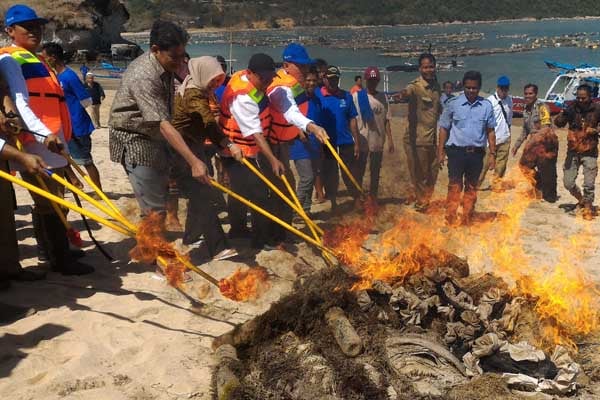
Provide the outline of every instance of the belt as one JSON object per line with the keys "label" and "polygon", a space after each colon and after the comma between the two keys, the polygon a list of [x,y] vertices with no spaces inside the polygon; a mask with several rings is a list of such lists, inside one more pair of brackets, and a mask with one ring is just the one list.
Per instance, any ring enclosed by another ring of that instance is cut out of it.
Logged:
{"label": "belt", "polygon": [[30,97],[39,97],[56,98],[61,102],[65,101],[65,98],[62,96],[58,94],[52,93],[42,93],[44,94],[37,92],[30,92],[28,93]]}
{"label": "belt", "polygon": [[485,147],[475,146],[462,146],[450,145],[446,148],[457,149],[462,150],[468,153],[483,152],[485,152]]}

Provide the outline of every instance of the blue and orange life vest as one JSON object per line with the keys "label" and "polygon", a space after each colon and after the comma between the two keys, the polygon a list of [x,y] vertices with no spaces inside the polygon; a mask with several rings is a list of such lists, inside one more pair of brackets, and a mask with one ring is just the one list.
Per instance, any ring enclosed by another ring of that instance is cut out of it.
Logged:
{"label": "blue and orange life vest", "polygon": [[[72,131],[70,118],[63,91],[57,78],[53,71],[41,60],[34,54],[23,48],[15,46],[5,47],[0,49],[0,54],[10,54],[13,59],[20,65],[23,76],[26,82],[29,94],[29,106],[35,114],[53,134],[58,135],[62,130],[66,142],[70,140]],[[23,144],[36,140],[31,134],[22,133],[19,138]]]}
{"label": "blue and orange life vest", "polygon": [[[268,105],[268,99],[264,92],[260,91],[251,83],[246,79],[247,71],[243,70],[232,75],[223,93],[220,105],[220,111],[219,124],[224,133],[228,136],[231,141],[241,147],[245,157],[256,157],[259,151],[258,147],[253,136],[245,138],[241,133],[238,123],[230,112],[230,106],[237,96],[242,95],[247,95],[259,106],[259,116],[263,132],[266,132],[270,123],[270,111]],[[229,150],[224,150],[224,155],[230,155]]]}
{"label": "blue and orange life vest", "polygon": [[[302,86],[295,78],[284,70],[280,69],[275,76],[272,82],[267,89],[267,95],[270,95],[277,87],[287,87],[291,89],[295,101],[302,114],[306,116],[308,112],[309,103],[307,94]],[[270,106],[271,122],[267,135],[271,143],[286,142],[294,140],[300,133],[300,129],[288,122],[282,113]]]}

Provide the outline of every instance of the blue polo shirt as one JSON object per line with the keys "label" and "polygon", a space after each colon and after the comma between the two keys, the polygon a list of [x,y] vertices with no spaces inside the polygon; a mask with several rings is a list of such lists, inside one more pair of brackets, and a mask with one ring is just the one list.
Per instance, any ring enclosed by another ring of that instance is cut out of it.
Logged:
{"label": "blue polo shirt", "polygon": [[80,102],[91,97],[77,75],[73,70],[67,67],[64,71],[57,75],[63,89],[68,109],[72,124],[72,134],[77,137],[90,135],[95,129],[90,117]]}
{"label": "blue polo shirt", "polygon": [[[312,134],[307,134],[308,139],[307,142],[303,142],[299,139],[295,139],[290,146],[290,160],[315,159],[320,157],[321,145],[317,138]],[[311,120],[320,127],[322,123],[322,108],[321,99],[315,95],[308,97],[308,107],[307,118]]]}
{"label": "blue polo shirt", "polygon": [[351,94],[341,89],[334,95],[328,92],[326,88],[322,86],[321,91],[321,100],[323,112],[322,120],[323,122],[322,126],[327,132],[332,143],[337,146],[354,144],[354,140],[349,125],[350,120],[358,116]]}
{"label": "blue polo shirt", "polygon": [[449,137],[446,145],[451,145],[463,147],[469,146],[482,147],[486,147],[487,143],[487,129],[496,127],[496,121],[494,115],[492,104],[487,100],[478,96],[473,103],[469,102],[464,93],[451,99],[447,102],[442,114],[439,125],[449,131]]}
{"label": "blue polo shirt", "polygon": [[231,79],[230,76],[226,76],[224,83],[216,89],[215,90],[215,96],[217,97],[218,103],[219,104],[220,104],[226,87],[230,80]]}

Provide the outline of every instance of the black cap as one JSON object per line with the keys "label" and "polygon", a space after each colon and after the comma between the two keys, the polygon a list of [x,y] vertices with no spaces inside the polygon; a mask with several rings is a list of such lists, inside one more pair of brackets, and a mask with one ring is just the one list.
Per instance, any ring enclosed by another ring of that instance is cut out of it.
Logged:
{"label": "black cap", "polygon": [[275,64],[273,59],[268,55],[263,53],[259,53],[253,55],[250,59],[248,65],[248,69],[252,71],[257,73],[262,72],[275,72]]}
{"label": "black cap", "polygon": [[328,78],[340,77],[341,75],[341,73],[338,67],[331,65],[327,67],[326,76]]}

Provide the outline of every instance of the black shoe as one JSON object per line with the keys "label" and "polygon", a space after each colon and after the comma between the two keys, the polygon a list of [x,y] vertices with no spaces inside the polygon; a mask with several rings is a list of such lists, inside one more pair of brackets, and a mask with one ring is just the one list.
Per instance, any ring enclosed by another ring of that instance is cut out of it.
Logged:
{"label": "black shoe", "polygon": [[46,275],[46,271],[37,270],[25,269],[21,269],[18,273],[10,277],[11,280],[20,281],[34,281],[41,280],[45,279]]}
{"label": "black shoe", "polygon": [[6,280],[2,279],[4,280],[0,280],[0,291],[7,290],[11,287],[11,283],[10,280]]}
{"label": "black shoe", "polygon": [[14,306],[2,303],[0,303],[0,324],[9,324],[18,320],[34,314],[36,310],[32,308]]}
{"label": "black shoe", "polygon": [[70,251],[66,230],[57,214],[49,214],[47,215],[39,215],[39,219],[44,246],[46,249],[51,269],[64,275],[83,275],[95,272],[93,267],[75,260]]}
{"label": "black shoe", "polygon": [[75,275],[76,276],[89,274],[94,272],[95,268],[87,264],[74,260],[69,263],[58,268],[53,268],[53,270],[62,274],[66,276],[71,276]]}

